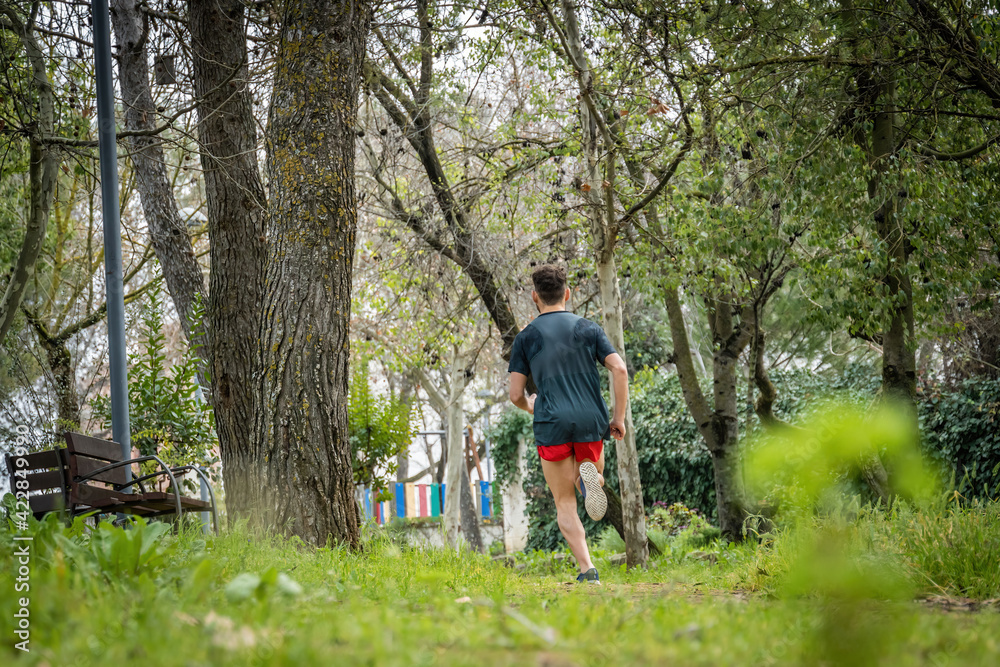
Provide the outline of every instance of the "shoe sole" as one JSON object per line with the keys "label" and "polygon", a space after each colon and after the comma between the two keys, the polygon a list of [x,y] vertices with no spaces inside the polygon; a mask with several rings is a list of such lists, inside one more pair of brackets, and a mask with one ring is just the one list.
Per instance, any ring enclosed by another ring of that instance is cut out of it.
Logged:
{"label": "shoe sole", "polygon": [[582,481],[586,488],[585,505],[588,514],[592,520],[598,521],[604,518],[607,510],[607,498],[603,488],[600,484],[600,476],[594,464],[590,462],[586,462],[580,465],[580,474]]}

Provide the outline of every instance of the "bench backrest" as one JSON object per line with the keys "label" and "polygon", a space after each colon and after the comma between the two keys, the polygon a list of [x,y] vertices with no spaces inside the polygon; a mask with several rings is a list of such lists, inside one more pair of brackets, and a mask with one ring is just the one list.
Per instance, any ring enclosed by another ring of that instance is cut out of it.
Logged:
{"label": "bench backrest", "polygon": [[37,515],[48,512],[60,510],[66,508],[69,479],[66,459],[63,448],[32,453],[21,457],[6,455],[6,462],[12,494],[18,491],[27,491],[29,495],[28,502],[33,513]]}
{"label": "bench backrest", "polygon": [[[109,464],[124,461],[120,444],[115,442],[96,438],[80,434],[66,432],[65,437],[67,446],[69,469],[72,479],[82,476],[87,476]],[[120,467],[101,473],[94,477],[91,481],[115,484],[127,484],[127,466]]]}

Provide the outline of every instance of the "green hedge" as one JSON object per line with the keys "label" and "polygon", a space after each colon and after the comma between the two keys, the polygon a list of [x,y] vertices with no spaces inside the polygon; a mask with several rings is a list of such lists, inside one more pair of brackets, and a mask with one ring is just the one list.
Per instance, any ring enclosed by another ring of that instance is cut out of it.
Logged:
{"label": "green hedge", "polygon": [[947,477],[953,476],[957,487],[967,498],[995,499],[1000,497],[1000,380],[971,379],[950,390],[934,385],[925,388],[921,396],[919,416],[924,448],[928,458],[937,463]]}

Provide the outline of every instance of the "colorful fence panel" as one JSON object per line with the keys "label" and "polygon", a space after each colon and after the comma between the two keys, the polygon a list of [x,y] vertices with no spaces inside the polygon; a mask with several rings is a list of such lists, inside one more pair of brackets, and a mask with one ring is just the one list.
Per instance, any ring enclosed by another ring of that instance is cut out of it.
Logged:
{"label": "colorful fence panel", "polygon": [[406,514],[404,483],[396,483],[395,488],[394,499],[396,507],[396,517],[405,517]]}
{"label": "colorful fence panel", "polygon": [[[446,484],[422,484],[396,483],[393,487],[392,499],[388,501],[376,502],[371,489],[366,487],[359,490],[365,520],[372,520],[381,525],[391,521],[393,507],[398,518],[440,517],[445,504]],[[482,518],[489,518],[493,516],[493,483],[484,481],[472,482],[475,500]]]}
{"label": "colorful fence panel", "polygon": [[492,508],[492,483],[485,481],[479,481],[480,493],[480,498],[481,516],[485,518],[491,517],[493,515]]}
{"label": "colorful fence panel", "polygon": [[442,503],[442,485],[436,484],[430,484],[430,502],[431,500],[430,516],[437,517],[441,515]]}
{"label": "colorful fence panel", "polygon": [[418,510],[418,516],[423,517],[429,516],[428,499],[429,501],[428,484],[421,484],[417,486]]}

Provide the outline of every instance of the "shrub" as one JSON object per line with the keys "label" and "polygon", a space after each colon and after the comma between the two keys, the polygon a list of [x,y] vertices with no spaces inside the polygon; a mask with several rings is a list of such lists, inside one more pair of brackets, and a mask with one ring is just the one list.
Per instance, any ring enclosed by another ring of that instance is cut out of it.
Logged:
{"label": "shrub", "polygon": [[1000,494],[1000,380],[980,379],[968,379],[950,391],[938,385],[927,386],[921,398],[919,414],[924,450],[929,458],[936,463],[945,477],[954,477],[962,493],[971,498],[997,498]]}
{"label": "shrub", "polygon": [[413,436],[414,430],[411,424],[411,405],[394,394],[378,395],[372,389],[368,377],[369,358],[363,357],[352,370],[349,389],[348,412],[348,429],[352,452],[354,483],[371,486],[374,495],[379,501],[388,499],[387,493],[390,478],[397,470],[397,455],[405,450]]}
{"label": "shrub", "polygon": [[[147,300],[139,312],[139,331],[144,343],[141,351],[129,355],[129,414],[132,444],[143,455],[157,455],[169,465],[193,464],[209,468],[218,461],[216,454],[217,444],[211,406],[201,397],[198,373],[202,361],[196,354],[196,349],[181,343],[178,362],[171,364],[167,359],[163,320],[163,297],[160,282],[156,281],[150,287]],[[92,414],[102,428],[107,428],[111,420],[110,398],[96,395],[90,403]],[[193,329],[197,330],[203,313],[200,303],[196,304]],[[197,484],[189,479],[187,484]]]}

